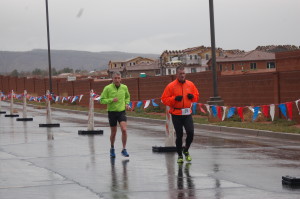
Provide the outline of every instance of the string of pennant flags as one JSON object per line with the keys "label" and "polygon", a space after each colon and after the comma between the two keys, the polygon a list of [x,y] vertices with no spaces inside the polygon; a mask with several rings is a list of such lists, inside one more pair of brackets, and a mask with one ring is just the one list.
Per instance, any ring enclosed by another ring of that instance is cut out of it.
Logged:
{"label": "string of pennant flags", "polygon": [[[273,104],[257,106],[248,106],[240,107],[232,106],[232,107],[212,105],[200,103],[193,103],[191,109],[192,107],[192,113],[195,114],[200,111],[202,113],[211,115],[214,117],[218,117],[223,122],[226,118],[230,118],[236,114],[240,117],[243,122],[244,118],[243,111],[247,108],[253,112],[252,121],[255,121],[260,113],[262,113],[264,117],[268,118],[271,117],[271,120],[274,121],[275,111],[275,107],[278,106],[280,112],[284,115],[286,119],[291,120],[293,119],[293,111],[292,113],[293,104],[295,103],[297,109],[300,116],[300,109],[299,105],[300,99],[292,102],[288,102],[277,104]],[[82,94],[74,96],[59,96],[54,94],[39,96],[32,96],[26,93],[26,98],[30,101],[40,102],[44,101],[48,98],[50,101],[54,101],[55,103],[60,102],[62,103],[67,102],[73,103],[74,102],[80,102],[84,95]],[[129,105],[133,111],[136,108],[142,108],[146,109],[152,104],[153,107],[160,107],[155,101],[160,100],[160,98],[156,98],[152,99],[139,101],[131,101]],[[3,92],[0,92],[0,96],[2,100],[11,99],[12,94],[5,95]],[[93,99],[93,100],[98,101],[100,100],[101,96],[93,92],[89,93]],[[19,99],[23,99],[24,94],[13,94],[13,98]]]}

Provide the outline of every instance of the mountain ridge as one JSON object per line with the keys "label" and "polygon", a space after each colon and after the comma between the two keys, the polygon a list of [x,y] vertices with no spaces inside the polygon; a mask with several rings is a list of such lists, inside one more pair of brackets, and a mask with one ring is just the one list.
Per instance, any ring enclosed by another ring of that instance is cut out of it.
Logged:
{"label": "mountain ridge", "polygon": [[[117,51],[106,51],[96,52],[73,50],[51,50],[51,67],[57,69],[55,70],[60,70],[64,68],[68,68],[91,71],[92,70],[100,70],[107,69],[108,63],[111,60],[125,60],[139,56],[144,57],[155,59],[159,58],[159,54],[136,53],[132,53]],[[26,72],[30,72],[37,68],[43,70],[48,70],[48,50],[44,49],[34,49],[30,51],[0,51],[0,73],[9,73],[15,70]]]}

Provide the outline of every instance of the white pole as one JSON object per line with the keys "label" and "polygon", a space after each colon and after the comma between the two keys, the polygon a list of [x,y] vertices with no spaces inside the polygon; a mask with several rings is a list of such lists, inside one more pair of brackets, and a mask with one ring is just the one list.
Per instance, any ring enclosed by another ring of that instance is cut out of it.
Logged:
{"label": "white pole", "polygon": [[51,124],[52,123],[51,112],[50,99],[49,101],[50,97],[50,93],[49,90],[47,90],[46,95],[46,104],[47,108],[46,106],[47,110],[47,114],[46,121],[47,124]]}
{"label": "white pole", "polygon": [[12,89],[11,93],[11,97],[10,110],[10,115],[13,115],[13,99],[14,93]]}
{"label": "white pole", "polygon": [[175,146],[175,132],[174,127],[172,121],[171,114],[169,112],[170,107],[168,106],[166,106],[166,136],[165,145],[166,147],[171,146]]}
{"label": "white pole", "polygon": [[94,105],[93,94],[93,90],[91,90],[90,93],[89,109],[88,118],[88,129],[86,130],[90,131],[93,131],[94,129]]}
{"label": "white pole", "polygon": [[[2,108],[2,92],[0,90],[0,112]],[[297,103],[296,102],[296,104],[297,104]]]}
{"label": "white pole", "polygon": [[27,92],[28,91],[24,90],[23,103],[23,118],[27,118],[27,101],[26,100],[27,96]]}

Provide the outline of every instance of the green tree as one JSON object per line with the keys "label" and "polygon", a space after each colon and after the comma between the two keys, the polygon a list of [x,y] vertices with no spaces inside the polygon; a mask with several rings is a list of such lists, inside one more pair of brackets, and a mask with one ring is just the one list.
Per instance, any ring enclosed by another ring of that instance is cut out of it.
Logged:
{"label": "green tree", "polygon": [[32,75],[42,75],[42,70],[37,68],[32,71]]}
{"label": "green tree", "polygon": [[73,69],[66,67],[68,68],[65,68],[59,71],[62,73],[73,73]]}
{"label": "green tree", "polygon": [[17,77],[19,76],[19,73],[16,69],[14,70],[10,73],[10,76]]}

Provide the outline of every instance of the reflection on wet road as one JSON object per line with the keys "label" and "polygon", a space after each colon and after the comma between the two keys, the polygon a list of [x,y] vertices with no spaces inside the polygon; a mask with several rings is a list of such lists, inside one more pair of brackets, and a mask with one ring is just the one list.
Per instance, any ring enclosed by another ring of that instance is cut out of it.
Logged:
{"label": "reflection on wet road", "polygon": [[[67,112],[52,110],[53,122],[60,123],[61,128],[39,128],[38,125],[45,122],[45,110],[28,107],[28,116],[35,119],[31,122],[16,122],[15,118],[6,118],[0,114],[0,199],[15,198],[48,199],[117,198],[139,199],[168,198],[206,198],[219,199],[228,198],[232,199],[249,198],[277,198],[294,199],[299,198],[300,190],[281,186],[281,179],[282,175],[300,176],[300,143],[292,140],[284,140],[209,131],[196,128],[194,142],[190,151],[193,161],[190,163],[176,164],[177,155],[173,153],[153,153],[151,149],[154,145],[163,146],[165,142],[164,123],[154,120],[128,119],[128,151],[131,157],[127,158],[121,157],[121,133],[118,132],[115,146],[117,155],[115,159],[110,159],[109,154],[109,129],[106,115],[95,115],[95,129],[103,129],[105,134],[94,136],[79,136],[77,131],[87,128],[87,113]],[[4,102],[3,109],[7,109],[10,105]],[[17,105],[16,107],[20,112],[23,107]]]}

